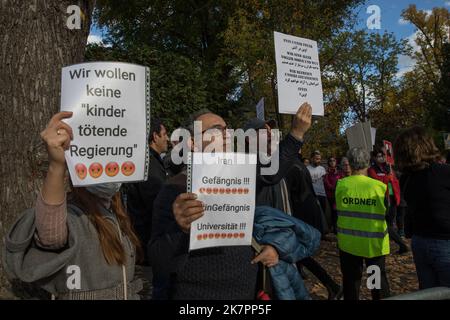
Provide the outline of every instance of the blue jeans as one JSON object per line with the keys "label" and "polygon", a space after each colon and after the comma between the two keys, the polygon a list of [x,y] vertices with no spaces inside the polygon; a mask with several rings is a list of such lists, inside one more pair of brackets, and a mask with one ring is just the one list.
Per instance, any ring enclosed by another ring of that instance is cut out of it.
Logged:
{"label": "blue jeans", "polygon": [[441,240],[429,238],[426,238],[414,235],[412,238],[412,248],[414,260],[416,267],[419,283],[420,290],[429,288],[442,286],[446,287],[450,287],[450,240]]}

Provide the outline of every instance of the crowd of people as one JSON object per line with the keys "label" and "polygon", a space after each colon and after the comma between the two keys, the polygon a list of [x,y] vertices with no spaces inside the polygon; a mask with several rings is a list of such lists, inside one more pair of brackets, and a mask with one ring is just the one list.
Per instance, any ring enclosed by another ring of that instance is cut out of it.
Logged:
{"label": "crowd of people", "polygon": [[[49,155],[49,168],[34,208],[28,209],[12,227],[3,246],[3,263],[9,278],[38,285],[57,299],[138,299],[143,286],[134,274],[137,265],[147,270],[144,274],[152,283],[152,298],[156,300],[175,299],[179,300],[210,299],[244,300],[267,299],[311,299],[303,281],[306,268],[326,287],[330,299],[358,300],[364,262],[366,267],[376,266],[380,271],[380,287],[371,289],[373,300],[390,296],[384,258],[390,254],[390,239],[399,246],[398,254],[404,254],[412,250],[420,289],[450,285],[450,165],[446,164],[431,138],[423,128],[412,128],[401,133],[395,143],[395,166],[387,162],[384,148],[375,147],[373,152],[360,148],[352,148],[346,154],[324,160],[319,149],[306,159],[302,153],[305,135],[311,125],[311,105],[305,104],[298,109],[290,131],[271,153],[279,157],[279,169],[274,175],[261,175],[260,170],[267,165],[258,160],[255,189],[256,193],[255,230],[259,230],[252,246],[218,247],[189,251],[189,236],[191,223],[204,215],[204,206],[195,193],[188,192],[186,165],[172,162],[169,146],[179,141],[171,141],[164,123],[157,119],[152,119],[149,141],[149,167],[148,180],[130,184],[108,183],[85,187],[72,187],[69,193],[65,192],[66,166],[64,154],[73,138],[72,128],[62,120],[73,116],[67,111],[55,115],[41,134]],[[221,132],[212,139],[193,139],[190,144],[195,151],[197,141],[201,141],[203,149],[212,144],[225,147],[229,141],[225,119],[210,111],[202,110],[188,118],[184,127],[193,134],[193,122],[199,120],[204,131],[213,128]],[[338,284],[314,257],[322,240],[331,240],[336,235],[343,281]],[[258,135],[258,145],[263,142],[270,144],[271,132],[277,124],[254,118],[245,123],[244,129],[266,130],[267,135]],[[81,274],[80,284],[74,288],[68,288],[69,266],[78,266]],[[408,247],[405,237],[412,238],[412,248]]]}

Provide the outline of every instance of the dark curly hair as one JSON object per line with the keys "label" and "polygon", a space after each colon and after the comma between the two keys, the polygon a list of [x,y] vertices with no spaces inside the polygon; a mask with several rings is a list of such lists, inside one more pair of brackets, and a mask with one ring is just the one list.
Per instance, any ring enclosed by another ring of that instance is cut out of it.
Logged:
{"label": "dark curly hair", "polygon": [[435,144],[433,138],[428,134],[424,128],[420,127],[413,127],[402,132],[395,141],[394,148],[396,155],[396,163],[399,170],[403,172],[419,171],[428,167],[432,163],[436,161],[440,154],[438,149]]}

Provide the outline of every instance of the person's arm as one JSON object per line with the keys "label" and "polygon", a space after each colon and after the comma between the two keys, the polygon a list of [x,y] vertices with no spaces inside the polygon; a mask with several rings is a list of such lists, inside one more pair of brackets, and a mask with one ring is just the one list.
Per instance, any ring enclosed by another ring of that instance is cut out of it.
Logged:
{"label": "person's arm", "polygon": [[45,202],[40,193],[39,194],[36,201],[35,209],[36,221],[35,219],[36,229],[36,233],[35,240],[40,247],[50,249],[59,249],[65,246],[68,234],[67,225],[67,206],[65,197],[60,204],[51,205]]}
{"label": "person's arm", "polygon": [[261,186],[265,186],[272,185],[279,183],[286,175],[288,171],[296,159],[298,155],[298,150],[300,150],[304,142],[296,140],[293,136],[289,134],[285,139],[280,142],[277,152],[272,158],[278,157],[279,164],[278,169],[275,174],[271,175],[261,175],[262,166],[258,164],[257,169],[257,189]]}
{"label": "person's arm", "polygon": [[139,183],[136,187],[139,194],[140,199],[142,199],[145,209],[145,217],[149,216],[151,220],[151,218],[153,207],[154,202],[157,196],[163,185],[164,181],[157,177],[150,174],[145,182]]}
{"label": "person's arm", "polygon": [[262,248],[261,252],[250,262],[253,264],[260,262],[265,266],[268,267],[272,267],[278,264],[279,260],[279,255],[275,247],[267,244],[261,246]]}
{"label": "person's arm", "polygon": [[41,137],[46,145],[49,158],[49,168],[42,189],[42,196],[48,204],[52,205],[59,204],[64,200],[65,196],[64,179],[66,168],[65,157],[64,152],[69,148],[73,135],[71,127],[62,121],[62,119],[71,117],[73,112],[61,112],[53,116],[48,125],[41,133]]}
{"label": "person's arm", "polygon": [[304,103],[298,110],[294,118],[293,124],[290,132],[283,141],[280,142],[278,149],[272,158],[278,157],[279,161],[278,171],[272,175],[262,175],[260,165],[257,169],[257,190],[260,186],[269,185],[274,185],[281,181],[281,179],[285,177],[287,172],[292,165],[298,155],[298,153],[302,147],[304,135],[309,129],[311,125],[312,109],[308,103]]}
{"label": "person's arm", "polygon": [[328,192],[326,193],[333,192],[334,187],[331,180],[332,180],[331,175],[329,174],[325,174],[324,178],[323,178],[325,190]]}
{"label": "person's arm", "polygon": [[379,177],[377,175],[375,170],[373,169],[375,168],[370,167],[368,170],[368,176],[371,178],[379,180]]}
{"label": "person's arm", "polygon": [[385,220],[387,221],[389,217],[388,217],[390,206],[389,196],[390,195],[386,194],[384,199],[384,203],[386,208],[385,216]]}
{"label": "person's arm", "polygon": [[368,176],[372,178],[380,181],[387,185],[390,181],[390,176],[386,174],[387,175],[381,176],[377,175],[376,170],[373,168],[369,168],[368,171]]}
{"label": "person's arm", "polygon": [[55,249],[64,246],[67,240],[67,228],[66,221],[67,217],[66,198],[64,179],[66,167],[64,151],[69,148],[73,135],[71,127],[61,120],[72,116],[72,112],[60,112],[53,116],[46,128],[41,133],[41,137],[46,145],[49,158],[49,168],[41,192],[37,198],[36,207],[36,221],[37,243],[43,247]]}
{"label": "person's arm", "polygon": [[152,264],[159,272],[163,272],[165,268],[169,268],[173,266],[174,260],[177,256],[188,253],[189,241],[189,233],[190,225],[194,220],[199,218],[203,213],[203,206],[199,208],[196,201],[192,202],[191,198],[193,194],[183,193],[176,185],[165,184],[155,200],[153,208],[152,233],[151,239],[149,243],[149,253]]}
{"label": "person's arm", "polygon": [[450,164],[443,164],[438,167],[440,167],[441,175],[441,180],[445,188],[450,188]]}

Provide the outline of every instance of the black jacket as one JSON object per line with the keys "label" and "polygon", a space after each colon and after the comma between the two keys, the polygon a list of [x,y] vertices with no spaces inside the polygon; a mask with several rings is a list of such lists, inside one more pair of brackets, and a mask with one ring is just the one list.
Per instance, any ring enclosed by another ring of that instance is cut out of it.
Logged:
{"label": "black jacket", "polygon": [[400,182],[404,195],[407,206],[407,213],[405,217],[405,229],[407,236],[416,235],[428,238],[450,240],[450,165],[433,163],[430,167],[416,172],[408,173],[404,173],[401,177]]}
{"label": "black jacket", "polygon": [[[250,263],[255,254],[250,246],[210,248],[188,252],[189,240],[189,235],[182,232],[175,220],[172,209],[172,205],[178,195],[186,191],[186,174],[182,172],[169,180],[165,185],[155,201],[154,206],[152,233],[149,249],[154,274],[161,278],[167,278],[170,274],[170,280],[169,298],[178,299],[234,299],[247,300],[255,298],[256,288],[257,266]],[[257,194],[267,187],[276,184],[285,176],[290,163],[296,156],[302,144],[289,134],[280,144],[280,169],[276,175],[262,176],[258,167],[256,188]],[[270,200],[260,199],[260,204]]]}
{"label": "black jacket", "polygon": [[283,178],[286,179],[289,171],[298,156],[298,153],[302,146],[303,142],[296,140],[292,135],[288,134],[284,140],[280,142],[279,151],[279,169],[275,175],[261,175],[261,170],[263,166],[258,162],[257,174],[256,197],[256,206],[269,206],[283,211],[283,201],[282,199],[280,182]]}
{"label": "black jacket", "polygon": [[286,181],[289,192],[293,216],[314,227],[322,233],[325,231],[326,225],[325,218],[318,201],[313,188],[312,181],[309,171],[299,158],[301,157],[297,157],[287,174]]}
{"label": "black jacket", "polygon": [[164,279],[168,286],[163,294],[167,299],[184,300],[232,300],[236,299],[243,300],[251,300],[255,298],[257,266],[250,263],[254,256],[252,249],[248,246],[222,247],[202,249],[188,252],[189,242],[189,235],[181,231],[173,215],[172,205],[178,195],[186,191],[186,174],[183,172],[168,180],[155,200],[154,209],[152,238],[149,247],[150,259],[152,260],[153,274],[160,279]]}
{"label": "black jacket", "polygon": [[[167,178],[167,174],[162,160],[157,152],[150,147],[149,150],[149,164],[147,181],[140,182],[127,185],[127,208],[129,213],[135,230],[140,240],[144,251],[151,237],[152,223],[152,214],[154,201]],[[147,261],[147,255],[145,255],[145,260]]]}

